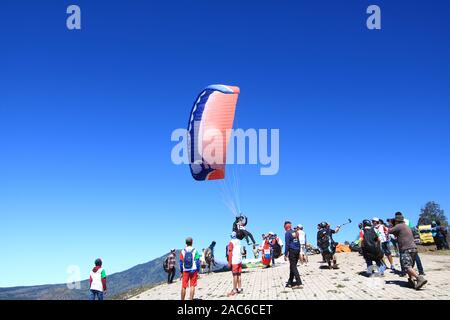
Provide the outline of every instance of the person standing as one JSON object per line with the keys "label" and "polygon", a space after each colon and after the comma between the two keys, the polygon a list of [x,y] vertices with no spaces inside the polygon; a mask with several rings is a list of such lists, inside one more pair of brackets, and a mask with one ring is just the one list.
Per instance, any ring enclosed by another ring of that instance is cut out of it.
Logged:
{"label": "person standing", "polygon": [[[389,246],[390,243],[389,238],[388,228],[385,225],[383,221],[376,217],[372,218],[372,223],[377,232],[378,232],[381,245],[381,248],[383,253],[386,257],[390,264],[390,269],[395,272],[395,269],[391,252]],[[385,262],[383,260],[383,263],[387,266]]]}
{"label": "person standing", "polygon": [[213,266],[216,266],[214,253],[214,249],[216,245],[216,241],[212,241],[212,243],[210,244],[208,248],[210,249],[211,255],[211,262]]}
{"label": "person standing", "polygon": [[265,268],[269,268],[271,264],[272,260],[272,252],[273,254],[272,248],[270,242],[270,236],[269,234],[265,234],[263,237],[263,240],[261,246],[262,259],[261,262],[264,267]]}
{"label": "person standing", "polygon": [[379,269],[379,274],[383,276],[385,271],[386,267],[382,262],[383,254],[381,247],[381,236],[379,232],[372,224],[370,220],[363,220],[363,229],[361,233],[360,243],[364,259],[365,259],[367,267],[367,272],[369,276],[373,275],[373,263],[374,261]]}
{"label": "person standing", "polygon": [[299,224],[296,229],[299,238],[300,248],[300,262],[303,266],[303,264],[307,265],[308,261],[307,252],[306,244],[307,246],[307,239],[306,234],[303,229],[303,225]]}
{"label": "person standing", "polygon": [[171,250],[167,258],[168,276],[168,284],[172,284],[176,273],[176,267],[175,269],[176,259],[176,249],[171,249]]}
{"label": "person standing", "polygon": [[[398,243],[396,238],[395,235],[391,234],[388,234],[388,239],[390,240],[390,244],[391,244],[394,250],[395,255],[393,256],[398,257],[399,257]],[[387,221],[386,226],[388,229],[393,227],[394,221],[394,219],[390,219],[390,218],[385,221]]]}
{"label": "person standing", "polygon": [[225,254],[227,262],[229,259],[229,244],[227,244],[225,250],[226,248],[226,253]]}
{"label": "person standing", "polygon": [[[425,276],[425,274],[423,266],[419,255],[418,252],[415,255],[415,263],[419,272],[419,275]],[[400,276],[404,277],[407,273],[405,268],[402,263],[401,252],[400,245],[398,244],[399,240],[397,238],[397,245],[399,249],[399,253],[401,268],[401,272]],[[404,220],[404,225],[411,229],[411,226],[409,220],[404,218],[403,214],[400,212],[396,212],[395,215],[395,219],[393,219],[393,223],[396,224],[396,218],[401,216]]]}
{"label": "person standing", "polygon": [[431,232],[434,242],[434,243],[436,246],[436,250],[440,250],[442,249],[442,245],[438,236],[439,230],[435,221],[432,221],[431,226]]}
{"label": "person standing", "polygon": [[337,244],[333,238],[333,234],[340,232],[340,226],[338,225],[334,231],[327,222],[323,221],[318,225],[319,229],[317,235],[317,245],[322,254],[323,261],[327,263],[330,269],[339,269],[338,264],[337,266],[336,249]]}
{"label": "person standing", "polygon": [[449,249],[449,245],[447,239],[448,232],[446,227],[442,226],[440,221],[437,221],[436,224],[438,231],[438,235],[442,249],[448,250]]}
{"label": "person standing", "polygon": [[236,236],[236,232],[233,231],[231,234],[231,240],[228,245],[228,267],[232,270],[233,282],[233,287],[232,291],[227,296],[232,296],[242,292],[243,290],[241,284],[242,265],[242,261],[241,246],[240,241]]}
{"label": "person standing", "polygon": [[186,292],[188,285],[190,288],[190,300],[194,299],[195,292],[195,288],[197,285],[198,273],[200,269],[200,255],[197,250],[193,246],[193,240],[190,236],[185,240],[186,246],[180,253],[180,271],[182,274],[182,281],[181,300],[185,300]]}
{"label": "person standing", "polygon": [[414,266],[416,261],[417,252],[417,248],[414,239],[413,232],[405,222],[403,215],[397,211],[395,219],[395,225],[389,229],[389,233],[397,236],[400,254],[401,263],[405,271],[409,277],[408,282],[417,290],[421,289],[427,282],[424,276],[420,275],[414,270]]}
{"label": "person standing", "polygon": [[278,259],[282,254],[282,245],[283,245],[281,240],[273,231],[269,232],[270,243],[272,254],[271,252],[272,258],[272,267],[276,266],[275,265],[275,259]]}
{"label": "person standing", "polygon": [[[284,253],[285,257],[285,261],[289,259],[290,267],[290,273],[288,281],[286,287],[295,289],[299,288],[303,288],[302,281],[297,267],[297,263],[299,259],[300,251],[300,245],[298,240],[298,236],[296,232],[292,230],[292,225],[290,221],[286,221],[284,224],[284,228],[286,232],[285,235],[285,248]],[[293,282],[295,278],[295,283]]]}
{"label": "person standing", "polygon": [[105,295],[107,290],[106,283],[106,273],[102,266],[102,260],[99,258],[95,260],[95,265],[90,274],[90,295],[89,300],[104,300],[104,293]]}

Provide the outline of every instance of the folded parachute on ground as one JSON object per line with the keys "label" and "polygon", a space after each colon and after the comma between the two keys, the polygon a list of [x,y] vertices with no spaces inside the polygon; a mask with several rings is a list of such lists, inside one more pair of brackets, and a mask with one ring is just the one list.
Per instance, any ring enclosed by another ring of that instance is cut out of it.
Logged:
{"label": "folded parachute on ground", "polygon": [[351,249],[349,245],[342,244],[338,244],[336,248],[336,252],[339,253],[344,253],[351,252]]}
{"label": "folded parachute on ground", "polygon": [[[188,145],[190,169],[192,175],[194,179],[199,181],[210,180],[219,180],[225,178],[225,169],[228,145],[231,131],[233,124],[238,96],[240,92],[239,87],[224,85],[211,85],[206,88],[200,93],[195,102],[190,115],[188,127]],[[213,151],[209,154],[206,150]]]}

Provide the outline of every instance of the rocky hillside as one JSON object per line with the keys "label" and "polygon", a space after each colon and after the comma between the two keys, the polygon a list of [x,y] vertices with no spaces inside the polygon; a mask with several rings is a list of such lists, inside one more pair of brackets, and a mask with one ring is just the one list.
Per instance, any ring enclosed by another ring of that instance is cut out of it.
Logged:
{"label": "rocky hillside", "polygon": [[[122,298],[129,295],[130,292],[138,292],[142,290],[147,289],[166,280],[167,275],[162,268],[163,262],[166,256],[165,255],[149,262],[137,265],[125,271],[113,274],[108,276],[108,299]],[[4,288],[0,288],[0,300],[84,300],[88,298],[89,282],[86,280],[81,282],[81,289],[68,289],[66,284],[48,285],[20,287]],[[219,270],[223,268],[223,264],[219,263],[215,270]],[[177,255],[180,255],[178,250]]]}

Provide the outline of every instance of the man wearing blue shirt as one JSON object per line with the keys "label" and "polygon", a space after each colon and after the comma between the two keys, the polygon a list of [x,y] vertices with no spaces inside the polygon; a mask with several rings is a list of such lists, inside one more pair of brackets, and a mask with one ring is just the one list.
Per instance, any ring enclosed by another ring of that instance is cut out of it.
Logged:
{"label": "man wearing blue shirt", "polygon": [[[285,237],[285,250],[284,252],[285,256],[285,260],[289,259],[290,267],[290,272],[289,279],[285,287],[296,289],[303,288],[302,283],[299,272],[297,267],[297,263],[299,259],[300,251],[300,245],[297,233],[292,229],[292,225],[290,221],[287,221],[283,224],[286,232]],[[295,277],[295,284],[293,281]]]}

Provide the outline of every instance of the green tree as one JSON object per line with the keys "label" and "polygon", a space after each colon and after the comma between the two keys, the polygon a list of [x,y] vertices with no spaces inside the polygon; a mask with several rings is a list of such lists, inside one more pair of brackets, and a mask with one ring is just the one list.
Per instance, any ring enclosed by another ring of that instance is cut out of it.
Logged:
{"label": "green tree", "polygon": [[440,221],[442,226],[443,226],[447,227],[448,225],[447,217],[445,215],[444,210],[441,209],[439,204],[433,201],[431,201],[426,203],[425,207],[421,208],[421,213],[419,217],[418,224],[419,225],[426,225],[431,224],[432,221]]}

